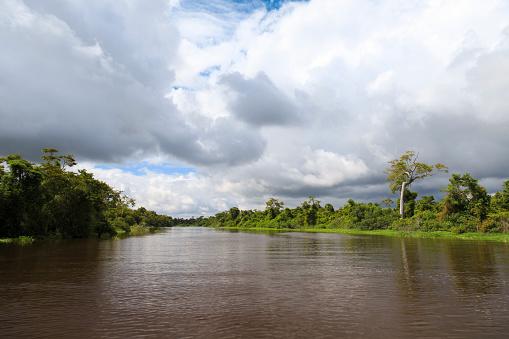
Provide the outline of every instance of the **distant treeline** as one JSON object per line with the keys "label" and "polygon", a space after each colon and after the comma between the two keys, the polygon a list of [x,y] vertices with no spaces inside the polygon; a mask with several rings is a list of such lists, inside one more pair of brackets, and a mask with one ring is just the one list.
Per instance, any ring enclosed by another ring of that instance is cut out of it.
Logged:
{"label": "distant treeline", "polygon": [[77,164],[72,155],[59,155],[56,149],[43,149],[42,163],[34,163],[24,159],[18,155],[10,155],[0,159],[0,238],[25,236],[42,237],[81,238],[93,236],[124,234],[142,234],[159,227],[173,226],[173,219],[142,208],[133,209],[134,201],[101,181],[94,178],[92,174],[84,170],[75,172],[67,170]]}
{"label": "distant treeline", "polygon": [[502,189],[491,197],[471,174],[451,174],[443,199],[437,200],[432,196],[423,196],[418,200],[418,194],[408,189],[413,181],[432,175],[435,170],[446,172],[447,168],[441,164],[432,166],[417,162],[417,155],[413,152],[406,152],[401,158],[391,161],[387,171],[390,189],[401,197],[395,203],[400,208],[394,208],[395,202],[389,199],[379,203],[366,203],[350,200],[343,206],[337,209],[330,204],[323,205],[312,196],[296,208],[285,207],[283,201],[274,198],[268,199],[264,210],[241,210],[235,207],[212,216],[188,219],[182,225],[196,225],[216,227],[229,227],[250,228],[254,227],[294,229],[303,228],[331,228],[368,230],[389,229],[408,231],[451,231],[456,233],[473,232],[509,232],[509,180],[504,183]]}

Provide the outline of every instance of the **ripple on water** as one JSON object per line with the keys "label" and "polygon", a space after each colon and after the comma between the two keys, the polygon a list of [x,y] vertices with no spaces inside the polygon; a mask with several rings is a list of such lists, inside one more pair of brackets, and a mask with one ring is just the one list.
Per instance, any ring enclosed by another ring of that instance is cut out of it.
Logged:
{"label": "ripple on water", "polygon": [[503,337],[509,330],[508,293],[509,247],[504,244],[427,239],[404,239],[384,237],[294,233],[258,234],[219,231],[202,228],[175,228],[160,234],[114,241],[83,240],[23,247],[0,247],[0,320],[1,336],[10,337],[190,337],[252,338],[259,337],[406,337],[410,336],[464,338]]}

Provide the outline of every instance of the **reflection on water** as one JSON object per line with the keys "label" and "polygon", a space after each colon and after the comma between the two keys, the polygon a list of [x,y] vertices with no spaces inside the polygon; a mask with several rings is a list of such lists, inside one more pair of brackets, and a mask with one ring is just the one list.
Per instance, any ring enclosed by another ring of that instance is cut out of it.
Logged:
{"label": "reflection on water", "polygon": [[496,243],[425,239],[405,239],[385,237],[295,233],[263,234],[218,231],[202,228],[175,228],[161,234],[115,241],[88,240],[41,244],[27,247],[0,246],[0,336],[5,337],[169,337],[303,337],[444,337],[459,338],[504,337],[509,329],[509,245]]}

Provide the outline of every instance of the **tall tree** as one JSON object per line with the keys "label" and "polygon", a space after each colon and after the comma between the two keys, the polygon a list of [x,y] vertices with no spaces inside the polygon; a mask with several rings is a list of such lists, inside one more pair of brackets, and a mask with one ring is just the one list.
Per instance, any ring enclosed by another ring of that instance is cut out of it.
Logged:
{"label": "tall tree", "polygon": [[317,213],[320,208],[321,208],[319,200],[316,200],[314,196],[309,196],[308,200],[304,201],[301,205],[301,208],[304,213],[304,225],[307,226],[312,226],[316,225],[317,217]]}
{"label": "tall tree", "polygon": [[418,161],[418,154],[413,151],[406,151],[399,159],[395,159],[389,162],[390,166],[386,169],[387,177],[391,191],[394,193],[400,190],[400,215],[403,219],[404,215],[405,192],[413,182],[430,176],[438,172],[447,172],[447,167],[440,163],[433,165],[429,165]]}
{"label": "tall tree", "polygon": [[240,211],[238,207],[234,207],[230,208],[229,212],[231,219],[235,221],[240,214]]}
{"label": "tall tree", "polygon": [[38,211],[41,203],[40,198],[40,186],[42,178],[42,174],[39,168],[35,165],[17,155],[14,154],[0,159],[0,236],[14,237],[34,231],[34,228],[38,226]]}

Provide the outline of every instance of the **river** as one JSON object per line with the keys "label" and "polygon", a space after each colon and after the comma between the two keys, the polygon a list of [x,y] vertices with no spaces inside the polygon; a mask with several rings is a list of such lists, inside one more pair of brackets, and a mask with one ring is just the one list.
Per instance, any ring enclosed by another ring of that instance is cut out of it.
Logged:
{"label": "river", "polygon": [[266,234],[221,231],[204,228],[176,228],[158,234],[117,240],[81,240],[36,243],[30,246],[0,246],[0,337],[90,338],[94,337],[259,338],[415,337],[474,338],[507,337],[509,332],[509,244],[491,242],[435,239],[406,239],[377,236],[357,236],[333,234],[282,233]]}

